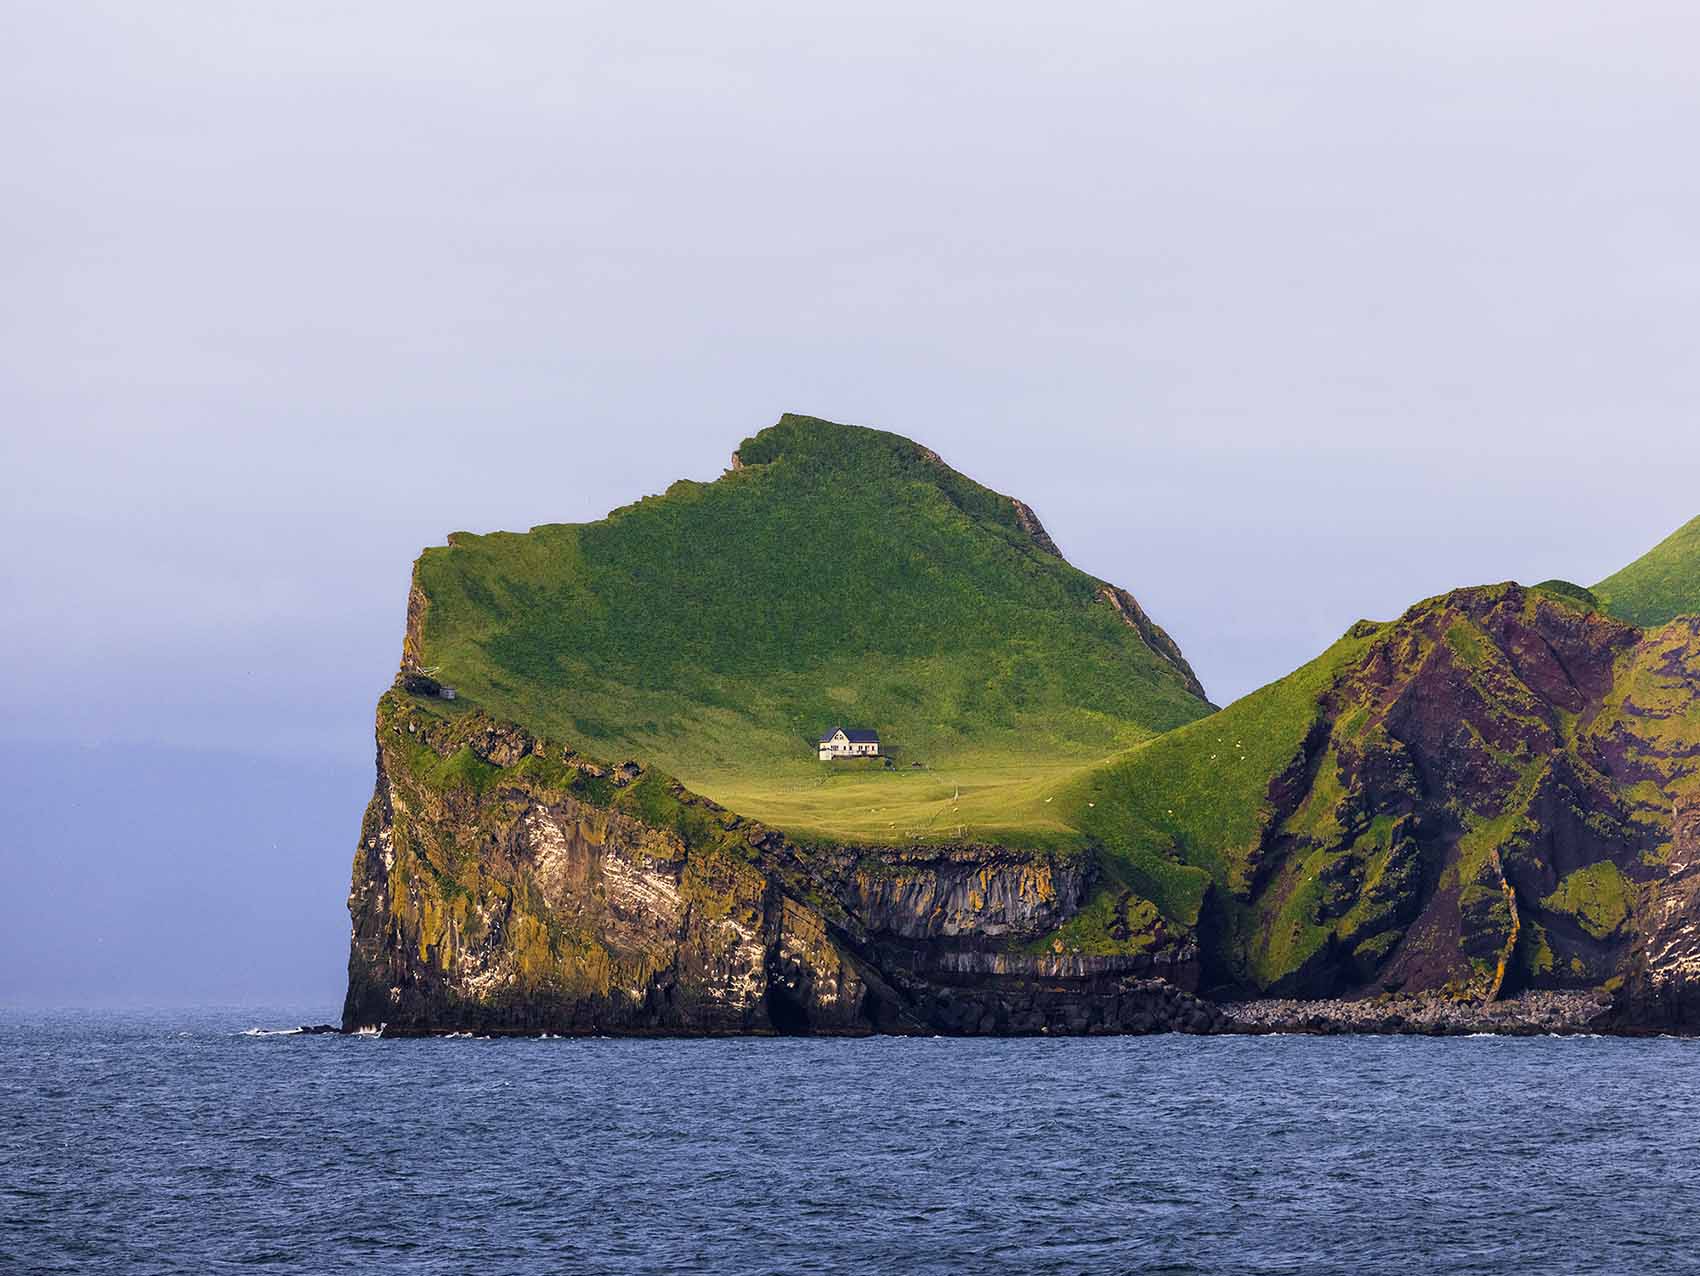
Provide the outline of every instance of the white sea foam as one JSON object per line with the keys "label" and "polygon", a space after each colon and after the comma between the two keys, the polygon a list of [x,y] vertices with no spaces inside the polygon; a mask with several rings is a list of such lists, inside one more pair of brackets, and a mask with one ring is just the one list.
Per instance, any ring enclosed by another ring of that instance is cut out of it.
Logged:
{"label": "white sea foam", "polygon": [[272,1029],[259,1027],[252,1027],[242,1031],[240,1035],[255,1037],[298,1035],[302,1032],[301,1028]]}

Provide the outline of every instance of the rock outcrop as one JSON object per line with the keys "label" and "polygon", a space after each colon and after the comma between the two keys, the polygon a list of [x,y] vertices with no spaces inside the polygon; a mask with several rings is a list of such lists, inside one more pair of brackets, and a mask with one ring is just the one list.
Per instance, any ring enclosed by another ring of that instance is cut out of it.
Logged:
{"label": "rock outcrop", "polygon": [[1507,585],[1461,590],[1420,604],[1395,623],[1359,627],[1356,650],[1315,700],[1313,723],[1290,763],[1270,781],[1255,843],[1233,849],[1216,901],[1218,947],[1205,955],[1222,993],[1309,997],[1427,991],[1490,1001],[1523,989],[1593,989],[1635,976],[1625,1020],[1693,1022],[1700,956],[1693,816],[1700,745],[1700,645],[1693,620],[1646,632],[1555,592]]}
{"label": "rock outcrop", "polygon": [[1597,1033],[1609,1027],[1612,1018],[1611,995],[1588,991],[1528,991],[1503,1000],[1457,1000],[1445,997],[1404,995],[1360,999],[1268,1000],[1221,1005],[1224,1031],[1254,1035],[1275,1033],[1456,1036],[1486,1033],[1519,1036]]}
{"label": "rock outcrop", "polygon": [[1151,619],[1131,593],[1117,586],[1103,585],[1098,592],[1100,597],[1110,605],[1125,624],[1137,631],[1150,649],[1169,664],[1180,677],[1190,693],[1202,700],[1207,699],[1204,688],[1174,640]]}
{"label": "rock outcrop", "polygon": [[566,747],[471,710],[450,709],[404,674],[378,709],[378,779],[355,858],[350,908],[354,924],[344,1028],[404,1033],[986,1033],[1206,1031],[1220,1023],[1215,1010],[1185,989],[1197,961],[1163,964],[1151,955],[1109,959],[1030,951],[1033,940],[1071,917],[1090,884],[1090,858],[985,846],[810,848],[730,813],[633,762],[614,768],[588,762]]}
{"label": "rock outcrop", "polygon": [[[1682,617],[1646,633],[1620,668],[1610,701],[1613,713],[1598,732],[1601,767],[1614,777],[1622,792],[1622,813],[1645,844],[1646,883],[1621,920],[1621,929],[1634,937],[1613,1025],[1625,1030],[1700,1032],[1700,617]],[[1600,930],[1618,922],[1618,910],[1598,909],[1594,925]]]}

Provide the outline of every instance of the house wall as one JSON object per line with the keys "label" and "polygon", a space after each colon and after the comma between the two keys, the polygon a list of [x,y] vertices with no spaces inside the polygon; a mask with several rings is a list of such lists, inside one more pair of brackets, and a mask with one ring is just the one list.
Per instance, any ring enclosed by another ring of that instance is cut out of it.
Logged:
{"label": "house wall", "polygon": [[834,757],[849,756],[877,756],[879,752],[878,743],[852,743],[833,740],[819,746],[819,760],[829,760]]}

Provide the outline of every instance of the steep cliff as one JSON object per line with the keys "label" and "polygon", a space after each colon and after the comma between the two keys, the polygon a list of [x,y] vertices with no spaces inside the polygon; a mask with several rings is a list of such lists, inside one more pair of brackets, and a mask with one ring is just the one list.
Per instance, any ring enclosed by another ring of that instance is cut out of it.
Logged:
{"label": "steep cliff", "polygon": [[1217,1015],[1181,990],[1197,965],[1145,955],[1108,960],[1025,950],[1024,944],[1073,915],[1090,885],[1090,858],[991,846],[807,847],[725,810],[637,762],[610,767],[437,693],[430,679],[405,674],[378,707],[378,781],[355,857],[350,908],[354,928],[344,1026],[399,1032],[671,1033],[1080,1032],[1210,1028]]}

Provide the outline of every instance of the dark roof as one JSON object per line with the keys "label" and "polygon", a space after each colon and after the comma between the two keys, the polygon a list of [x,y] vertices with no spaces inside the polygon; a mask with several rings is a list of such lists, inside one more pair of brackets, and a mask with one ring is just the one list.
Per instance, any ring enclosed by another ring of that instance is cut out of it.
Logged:
{"label": "dark roof", "polygon": [[878,743],[879,739],[877,731],[869,729],[860,729],[833,727],[823,734],[820,740],[822,744],[828,743],[838,731],[843,731],[849,742],[854,743]]}

